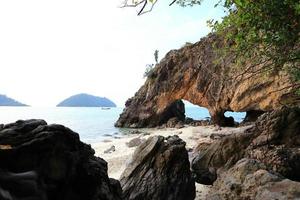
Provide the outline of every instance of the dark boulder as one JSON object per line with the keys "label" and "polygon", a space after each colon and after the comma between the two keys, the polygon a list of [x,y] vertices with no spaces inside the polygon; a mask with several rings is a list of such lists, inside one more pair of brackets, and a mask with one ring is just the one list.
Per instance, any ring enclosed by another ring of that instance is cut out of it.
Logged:
{"label": "dark boulder", "polygon": [[255,122],[259,117],[260,116],[265,112],[258,110],[250,110],[246,112],[246,115],[244,121],[243,119],[243,123],[250,122]]}
{"label": "dark boulder", "polygon": [[184,122],[179,120],[177,117],[172,117],[174,118],[169,119],[166,123],[161,126],[161,128],[183,128],[184,126]]}
{"label": "dark boulder", "polygon": [[110,179],[107,174],[107,163],[102,159],[94,156],[94,151],[90,146],[80,142],[78,134],[63,126],[59,125],[48,125],[44,120],[27,120],[5,125],[0,131],[0,193],[1,199],[23,199],[76,200],[116,200],[121,199],[121,190],[120,185],[117,181]]}
{"label": "dark boulder", "polygon": [[188,159],[188,154],[185,148],[185,143],[177,136],[165,138],[161,136],[155,136],[150,138],[139,146],[135,151],[132,160],[123,173],[120,180],[124,194],[124,199],[129,200],[186,200],[191,200],[195,198],[195,183],[191,176],[189,160]]}
{"label": "dark boulder", "polygon": [[[147,110],[143,111],[137,112],[135,107],[126,107],[123,112],[120,116],[118,120],[115,124],[116,127],[127,127],[134,128],[151,127],[155,127],[160,126],[167,123],[171,118],[176,118],[176,120],[181,122],[184,123],[185,119],[185,110],[184,103],[180,100],[176,100],[169,105],[165,108],[163,110],[160,114],[156,114],[150,112],[153,112],[153,108],[151,107],[146,107],[142,108]],[[149,113],[151,113],[151,116],[149,119],[150,114]],[[131,102],[131,99],[128,101]],[[128,104],[128,102],[125,103]]]}

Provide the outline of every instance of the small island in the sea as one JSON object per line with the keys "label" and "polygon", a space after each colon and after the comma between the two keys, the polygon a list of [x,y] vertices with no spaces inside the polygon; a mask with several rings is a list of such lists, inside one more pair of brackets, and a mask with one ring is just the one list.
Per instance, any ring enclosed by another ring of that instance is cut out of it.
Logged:
{"label": "small island in the sea", "polygon": [[88,94],[83,93],[75,95],[74,95],[64,100],[56,106],[59,107],[116,107],[116,104],[109,99],[105,97],[101,97],[95,96]]}
{"label": "small island in the sea", "polygon": [[0,106],[28,106],[28,105],[21,103],[20,102],[6,96],[7,95],[1,95],[0,93]]}

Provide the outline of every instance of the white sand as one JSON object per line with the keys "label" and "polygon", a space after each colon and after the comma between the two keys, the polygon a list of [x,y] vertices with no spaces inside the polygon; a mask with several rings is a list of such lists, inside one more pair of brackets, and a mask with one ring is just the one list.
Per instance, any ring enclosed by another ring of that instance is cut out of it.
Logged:
{"label": "white sand", "polygon": [[[198,144],[204,142],[213,142],[209,137],[213,134],[231,134],[236,132],[240,132],[250,127],[230,128],[218,128],[213,126],[209,126],[189,127],[190,126],[180,129],[170,129],[172,128],[164,129],[143,129],[139,130],[143,133],[150,133],[149,135],[139,134],[134,134],[117,139],[113,138],[108,138],[102,142],[92,144],[92,147],[95,149],[96,155],[102,158],[107,161],[108,165],[108,175],[112,178],[119,179],[120,175],[124,170],[132,155],[136,147],[130,148],[125,144],[134,138],[140,137],[142,139],[146,139],[151,136],[157,135],[161,135],[165,137],[174,135],[178,135],[181,139],[185,141],[187,149],[193,148]],[[197,198],[195,199],[200,199],[207,193],[209,186],[205,186],[200,184],[196,184],[197,194]],[[115,148],[115,151],[111,153],[105,153],[103,152],[112,147],[114,144]]]}

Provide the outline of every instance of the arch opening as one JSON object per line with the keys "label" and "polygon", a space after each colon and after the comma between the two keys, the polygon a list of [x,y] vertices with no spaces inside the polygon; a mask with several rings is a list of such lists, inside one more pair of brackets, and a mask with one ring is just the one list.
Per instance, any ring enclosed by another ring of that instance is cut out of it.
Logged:
{"label": "arch opening", "polygon": [[207,125],[211,124],[211,118],[209,112],[207,108],[196,105],[186,100],[182,100],[185,106],[185,124],[196,126],[201,125]]}
{"label": "arch opening", "polygon": [[[206,124],[212,124],[212,118],[207,108],[196,105],[186,100],[182,100],[185,106],[185,111],[186,121],[192,121],[190,120],[197,121],[205,121],[209,122]],[[218,116],[224,119],[224,126],[233,126],[237,124],[245,121],[249,119],[249,112],[239,112],[227,111],[223,114],[222,112],[222,116]]]}
{"label": "arch opening", "polygon": [[224,114],[225,117],[233,117],[234,121],[238,123],[239,123],[243,122],[246,116],[246,112],[240,112],[226,111]]}
{"label": "arch opening", "polygon": [[210,115],[208,109],[207,109],[204,107],[203,107],[193,104],[190,102],[186,100],[182,100],[185,106],[185,114],[187,118],[191,118],[195,120],[210,120]]}

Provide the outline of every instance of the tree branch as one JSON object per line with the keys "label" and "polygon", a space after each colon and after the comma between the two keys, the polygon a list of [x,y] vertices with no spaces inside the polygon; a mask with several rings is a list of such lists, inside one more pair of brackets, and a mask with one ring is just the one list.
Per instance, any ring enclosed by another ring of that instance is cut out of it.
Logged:
{"label": "tree branch", "polygon": [[[149,0],[141,0],[134,3],[128,3],[129,0],[126,0],[122,3],[124,4],[120,6],[120,8],[131,7],[137,7],[141,5],[142,4],[143,4],[137,15],[141,15],[152,11],[154,6],[157,2],[159,0],[157,0],[153,2],[150,3],[152,4],[151,7],[147,10],[145,10],[145,9],[149,2]],[[177,0],[172,0],[172,2],[168,5],[170,6],[174,4]]]}
{"label": "tree branch", "polygon": [[[138,15],[140,15],[144,12],[143,11],[145,8],[147,4],[147,0],[144,0],[144,3],[142,7],[138,13]],[[152,7],[153,7],[153,6],[152,5]]]}
{"label": "tree branch", "polygon": [[146,1],[148,0],[143,0],[134,4],[128,4],[128,0],[125,0],[122,6],[120,6],[120,8],[131,7],[136,7],[140,5]]}
{"label": "tree branch", "polygon": [[174,0],[168,5],[171,6],[178,0]]}

